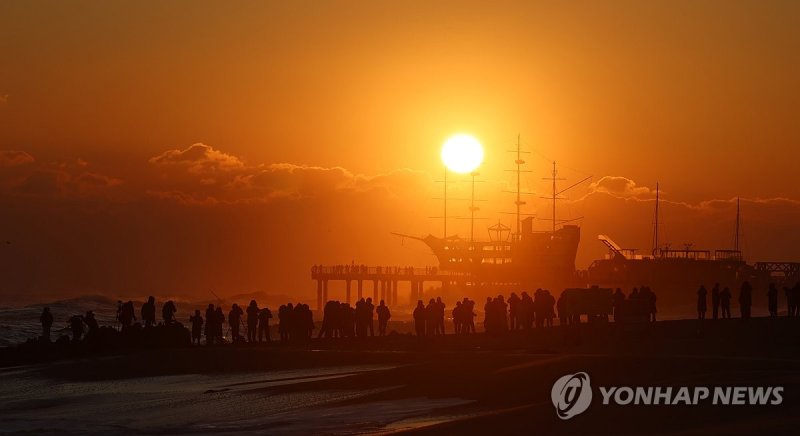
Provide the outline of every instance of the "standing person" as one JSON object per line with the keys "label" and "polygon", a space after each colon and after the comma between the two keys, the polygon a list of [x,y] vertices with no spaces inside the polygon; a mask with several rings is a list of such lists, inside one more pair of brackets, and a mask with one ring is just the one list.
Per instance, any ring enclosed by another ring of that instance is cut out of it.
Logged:
{"label": "standing person", "polygon": [[171,324],[175,321],[174,314],[176,313],[177,309],[174,302],[170,300],[163,305],[162,310],[162,315],[165,325]]}
{"label": "standing person", "polygon": [[196,344],[199,345],[200,343],[201,336],[203,324],[204,321],[202,316],[200,310],[195,310],[194,315],[190,317],[190,321],[192,325],[192,344]]}
{"label": "standing person", "polygon": [[445,335],[445,314],[446,304],[442,301],[441,297],[437,297],[436,301],[437,329],[439,335]]}
{"label": "standing person", "polygon": [[521,324],[519,321],[519,312],[521,299],[517,295],[516,293],[512,292],[508,300],[509,310],[510,325],[511,330],[516,330],[521,328]]}
{"label": "standing person", "polygon": [[209,304],[206,310],[205,328],[206,344],[209,345],[213,345],[215,336],[214,334],[215,330],[216,330],[214,326],[215,322],[216,312],[214,304]]}
{"label": "standing person", "polygon": [[492,297],[487,297],[486,302],[484,306],[484,328],[486,333],[493,333],[495,330],[495,321],[494,306],[493,302]]}
{"label": "standing person", "polygon": [[456,300],[456,304],[452,311],[452,316],[454,327],[454,331],[456,335],[461,334],[463,329],[464,324],[463,320],[464,316],[463,315],[463,311],[462,302]]}
{"label": "standing person", "polygon": [[50,342],[51,330],[52,325],[54,321],[53,315],[50,311],[49,307],[44,307],[42,313],[40,317],[40,322],[42,326],[42,340]]}
{"label": "standing person", "polygon": [[438,306],[432,297],[426,307],[426,336],[433,336],[438,334]]}
{"label": "standing person", "polygon": [[84,322],[83,324],[84,319],[82,315],[73,315],[69,320],[69,325],[72,333],[73,339],[72,337],[73,342],[79,342],[84,332]]}
{"label": "standing person", "polygon": [[99,329],[99,325],[94,313],[91,310],[86,312],[84,319],[84,322],[87,326],[89,330],[88,333],[93,335],[97,333]]}
{"label": "standing person", "polygon": [[156,309],[155,300],[153,296],[149,296],[148,301],[143,304],[141,310],[141,317],[144,323],[144,327],[149,327],[155,325]]}
{"label": "standing person", "polygon": [[237,343],[241,341],[240,331],[241,319],[243,313],[242,309],[235,302],[232,306],[228,316],[228,322],[230,327],[231,335],[231,339],[232,343]]}
{"label": "standing person", "polygon": [[258,342],[262,342],[262,339],[268,342],[271,341],[269,329],[269,319],[273,317],[271,311],[266,307],[265,307],[259,311],[258,316]]}
{"label": "standing person", "polygon": [[388,321],[391,317],[390,311],[384,300],[381,300],[379,306],[377,306],[376,311],[378,316],[379,328],[379,336],[386,336],[386,332]]}
{"label": "standing person", "polygon": [[417,305],[413,312],[413,316],[416,334],[419,338],[425,336],[426,330],[427,312],[422,300],[418,300]]}
{"label": "standing person", "polygon": [[549,290],[545,290],[544,297],[543,295],[546,310],[545,311],[545,322],[547,327],[553,327],[553,320],[555,316],[555,308],[554,308],[556,301],[554,297],[551,294]]}
{"label": "standing person", "polygon": [[752,288],[748,281],[742,283],[740,290],[739,300],[741,315],[741,319],[748,319],[751,317],[752,295]]}
{"label": "standing person", "polygon": [[622,288],[617,288],[612,298],[612,305],[613,311],[614,321],[617,322],[622,320],[622,316],[620,316],[620,310],[626,298],[621,289]]}
{"label": "standing person", "polygon": [[119,314],[119,319],[122,325],[122,329],[123,331],[128,329],[136,319],[133,304],[131,300],[127,302],[122,304]]}
{"label": "standing person", "polygon": [[369,333],[369,336],[374,337],[374,317],[376,308],[371,297],[366,298],[366,308],[368,311],[367,325],[367,329]]}
{"label": "standing person", "polygon": [[251,343],[256,342],[257,331],[259,319],[260,310],[257,304],[256,300],[253,299],[249,304],[247,310],[247,341]]}
{"label": "standing person", "polygon": [[707,291],[703,285],[701,285],[697,292],[697,305],[698,319],[701,320],[705,319],[705,315],[707,310]]}
{"label": "standing person", "polygon": [[770,282],[769,287],[767,294],[768,300],[768,307],[769,313],[771,317],[777,317],[778,305],[778,291],[774,284]]}
{"label": "standing person", "polygon": [[718,314],[720,303],[720,294],[719,283],[715,283],[714,287],[713,287],[711,292],[712,312],[712,319],[718,319]]}
{"label": "standing person", "polygon": [[720,296],[721,310],[722,314],[721,315],[723,319],[731,319],[731,311],[730,311],[732,295],[728,287],[727,286],[721,291]]}
{"label": "standing person", "polygon": [[223,330],[223,326],[225,322],[225,318],[222,306],[217,306],[215,313],[214,333],[217,343],[223,343],[223,337],[224,339]]}

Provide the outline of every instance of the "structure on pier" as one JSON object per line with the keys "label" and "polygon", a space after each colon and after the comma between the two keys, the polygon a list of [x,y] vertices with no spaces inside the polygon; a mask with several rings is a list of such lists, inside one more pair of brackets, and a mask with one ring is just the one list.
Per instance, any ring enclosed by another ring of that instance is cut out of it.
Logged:
{"label": "structure on pier", "polygon": [[386,267],[371,267],[360,265],[346,265],[328,266],[314,265],[311,272],[312,279],[317,281],[317,307],[319,311],[329,299],[328,288],[329,281],[344,281],[346,285],[346,295],[345,302],[352,303],[352,283],[356,283],[357,300],[362,299],[364,292],[364,282],[371,282],[372,297],[375,302],[382,300],[388,305],[396,305],[398,301],[398,282],[409,282],[411,286],[411,301],[421,298],[425,282],[439,282],[444,289],[450,286],[463,286],[472,279],[469,274],[461,272],[441,271],[436,268]]}

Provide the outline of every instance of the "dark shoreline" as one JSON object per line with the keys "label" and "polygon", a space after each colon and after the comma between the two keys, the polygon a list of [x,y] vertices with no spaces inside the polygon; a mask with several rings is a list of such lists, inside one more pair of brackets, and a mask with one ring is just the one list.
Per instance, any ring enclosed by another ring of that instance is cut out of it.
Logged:
{"label": "dark shoreline", "polygon": [[[335,402],[337,408],[400,404],[417,401],[460,401],[459,405],[432,409],[413,418],[388,423],[368,420],[356,427],[346,424],[332,432],[451,434],[698,434],[702,432],[718,434],[791,434],[800,424],[800,349],[797,342],[800,318],[757,318],[710,321],[687,320],[637,324],[596,324],[518,332],[498,336],[478,335],[419,338],[408,335],[394,335],[382,338],[313,340],[306,344],[279,344],[120,350],[80,356],[25,367],[46,379],[74,383],[179,375],[265,374],[275,371],[321,368],[331,370],[360,366],[377,368],[361,372],[342,372],[342,377],[269,387],[254,386],[250,394],[263,395],[360,390],[374,392],[365,397]],[[557,377],[582,370],[591,374],[593,385],[670,386],[692,385],[713,386],[785,386],[784,403],[778,406],[653,406],[602,406],[597,398],[588,412],[566,422],[556,418],[549,391]],[[0,349],[5,372],[16,370],[9,365],[14,348]],[[253,427],[238,430],[264,432],[286,427]]]}

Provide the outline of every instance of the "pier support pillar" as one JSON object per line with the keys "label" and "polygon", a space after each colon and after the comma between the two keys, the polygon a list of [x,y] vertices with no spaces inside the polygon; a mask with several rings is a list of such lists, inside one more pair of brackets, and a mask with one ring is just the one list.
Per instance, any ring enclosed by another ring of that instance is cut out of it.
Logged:
{"label": "pier support pillar", "polygon": [[351,280],[346,280],[346,303],[348,303],[348,305],[351,301]]}
{"label": "pier support pillar", "polygon": [[[381,280],[381,288],[380,299],[382,300],[386,300],[386,282],[385,280]],[[386,302],[387,306],[389,303],[387,300]]]}
{"label": "pier support pillar", "polygon": [[323,282],[323,290],[322,294],[323,300],[323,304],[327,303],[328,299],[328,281],[326,278]]}
{"label": "pier support pillar", "polygon": [[373,299],[376,305],[379,301],[379,286],[377,278],[376,280],[373,280]]}
{"label": "pier support pillar", "polygon": [[357,295],[359,302],[363,297],[363,280],[358,280],[357,283]]}
{"label": "pier support pillar", "polygon": [[317,311],[322,310],[323,306],[323,287],[322,280],[318,278],[317,283]]}

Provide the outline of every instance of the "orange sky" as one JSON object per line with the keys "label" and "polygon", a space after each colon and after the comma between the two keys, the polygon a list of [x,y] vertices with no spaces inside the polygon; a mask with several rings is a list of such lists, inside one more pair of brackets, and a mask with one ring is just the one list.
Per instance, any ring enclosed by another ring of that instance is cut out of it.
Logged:
{"label": "orange sky", "polygon": [[[649,249],[653,187],[658,180],[672,206],[664,206],[665,237],[676,245],[691,241],[713,248],[731,243],[733,215],[730,198],[745,197],[745,238],[751,260],[798,259],[796,223],[800,190],[795,174],[800,151],[800,37],[800,6],[795,2],[465,2],[260,2],[229,4],[209,2],[4,2],[0,3],[0,201],[0,238],[13,241],[0,254],[13,278],[0,285],[3,296],[98,292],[198,294],[209,288],[310,294],[313,284],[305,277],[310,262],[430,263],[423,246],[402,245],[387,232],[438,233],[436,192],[441,170],[439,145],[454,132],[470,132],[487,147],[480,188],[482,227],[508,217],[512,199],[505,193],[512,148],[518,132],[530,154],[525,188],[545,194],[550,160],[562,162],[562,175],[574,182],[592,174],[594,184],[581,185],[559,209],[565,218],[584,216],[579,268],[604,252],[593,237],[608,232],[623,244]],[[547,205],[533,197],[528,211],[549,218]],[[453,221],[453,229],[467,235],[466,221]]]}

